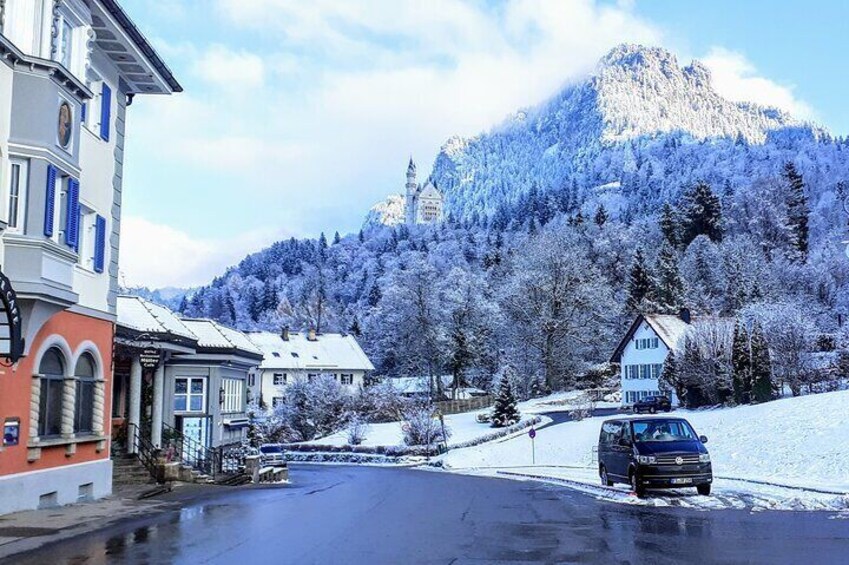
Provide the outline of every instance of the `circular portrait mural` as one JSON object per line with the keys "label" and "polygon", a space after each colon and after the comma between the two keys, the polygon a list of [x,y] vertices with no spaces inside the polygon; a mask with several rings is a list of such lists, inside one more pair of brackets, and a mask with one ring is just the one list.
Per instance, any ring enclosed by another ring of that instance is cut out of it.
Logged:
{"label": "circular portrait mural", "polygon": [[67,149],[71,140],[73,126],[71,105],[67,102],[62,102],[59,108],[58,121],[58,137],[59,143],[62,147]]}

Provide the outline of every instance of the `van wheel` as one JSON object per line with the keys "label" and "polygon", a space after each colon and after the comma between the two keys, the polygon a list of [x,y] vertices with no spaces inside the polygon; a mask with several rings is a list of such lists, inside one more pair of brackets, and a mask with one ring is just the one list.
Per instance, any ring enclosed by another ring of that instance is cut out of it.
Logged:
{"label": "van wheel", "polygon": [[629,475],[630,483],[633,492],[640,498],[644,497],[645,493],[645,487],[639,483],[638,477],[636,471],[632,470]]}
{"label": "van wheel", "polygon": [[653,405],[649,410],[649,411],[651,414],[655,414],[656,413],[656,409]]}
{"label": "van wheel", "polygon": [[711,484],[709,483],[707,484],[703,484],[697,485],[697,491],[699,495],[707,496],[710,495],[711,489]]}
{"label": "van wheel", "polygon": [[614,485],[613,481],[609,477],[605,466],[603,464],[600,469],[600,475],[602,486],[610,487]]}

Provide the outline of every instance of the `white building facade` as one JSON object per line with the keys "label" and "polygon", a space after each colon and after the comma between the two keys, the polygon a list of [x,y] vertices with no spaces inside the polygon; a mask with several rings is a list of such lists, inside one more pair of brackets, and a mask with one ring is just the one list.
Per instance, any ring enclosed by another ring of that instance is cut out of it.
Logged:
{"label": "white building facade", "polygon": [[416,166],[411,157],[408,165],[405,198],[405,220],[408,225],[424,224],[441,222],[443,218],[444,199],[434,182],[430,179],[423,185],[417,184],[416,177]]}
{"label": "white building facade", "polygon": [[[660,393],[659,381],[665,362],[670,351],[677,351],[690,324],[690,317],[688,311],[682,311],[681,316],[651,314],[639,315],[629,328],[610,360],[620,364],[621,396],[621,406],[627,407],[648,396]],[[673,392],[671,402],[677,406],[677,399]]]}
{"label": "white building facade", "polygon": [[263,353],[263,360],[256,371],[256,381],[260,389],[260,400],[267,409],[272,409],[284,396],[286,387],[296,381],[309,381],[328,374],[347,391],[353,393],[365,386],[365,379],[374,367],[356,340],[353,335],[333,334],[317,334],[313,331],[303,332],[292,332],[284,328],[279,335],[268,332],[248,333],[248,338]]}

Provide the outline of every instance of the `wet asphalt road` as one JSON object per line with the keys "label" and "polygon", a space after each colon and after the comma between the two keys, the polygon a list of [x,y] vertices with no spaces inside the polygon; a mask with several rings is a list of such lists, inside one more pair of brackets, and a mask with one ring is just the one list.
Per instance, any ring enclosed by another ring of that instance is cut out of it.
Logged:
{"label": "wet asphalt road", "polygon": [[21,564],[180,563],[192,564],[339,563],[636,563],[846,563],[849,558],[849,522],[829,513],[718,511],[694,511],[678,508],[655,508],[603,502],[564,488],[537,483],[454,475],[436,471],[364,467],[292,466],[292,487],[234,490],[175,511],[54,546],[14,561]]}

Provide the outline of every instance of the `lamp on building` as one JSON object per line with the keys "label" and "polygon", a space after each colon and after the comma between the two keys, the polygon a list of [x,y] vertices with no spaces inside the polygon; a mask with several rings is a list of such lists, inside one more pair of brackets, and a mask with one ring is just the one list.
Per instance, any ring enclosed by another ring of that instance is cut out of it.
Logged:
{"label": "lamp on building", "polygon": [[225,397],[225,390],[223,386],[219,389],[219,403],[220,407],[224,407]]}

